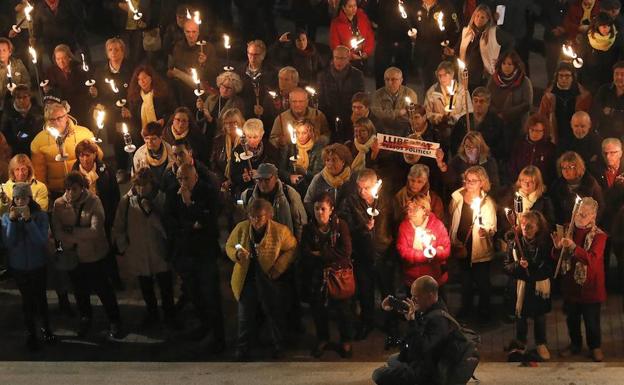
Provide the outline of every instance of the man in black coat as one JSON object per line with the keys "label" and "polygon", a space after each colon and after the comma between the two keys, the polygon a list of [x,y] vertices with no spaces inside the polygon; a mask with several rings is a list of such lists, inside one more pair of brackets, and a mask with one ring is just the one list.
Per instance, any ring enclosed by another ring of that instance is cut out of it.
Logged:
{"label": "man in black coat", "polygon": [[[318,75],[319,99],[319,109],[324,112],[329,122],[335,122],[337,117],[343,122],[349,122],[351,115],[351,98],[358,92],[364,91],[364,77],[362,71],[354,67],[350,63],[350,51],[348,47],[344,46],[337,46],[333,51],[333,59],[331,65]],[[338,142],[343,143],[347,140],[353,139],[353,131],[344,129],[339,132],[332,132],[332,142]],[[351,126],[344,124],[340,126],[346,128]],[[334,130],[338,126],[334,124]]]}
{"label": "man in black coat", "polygon": [[[171,242],[171,250],[174,269],[180,275],[200,319],[201,324],[199,328],[191,333],[190,337],[196,340],[201,340],[200,345],[210,353],[221,353],[225,348],[224,328],[217,261],[220,252],[218,244],[218,231],[216,223],[218,199],[218,191],[215,187],[200,180],[194,166],[189,164],[185,164],[178,168],[176,176],[181,188],[168,191],[166,197],[165,214],[168,237]],[[208,337],[212,331],[212,340]]]}
{"label": "man in black coat", "polygon": [[43,112],[41,107],[33,103],[33,101],[29,87],[25,85],[18,85],[13,92],[13,98],[7,100],[9,105],[5,106],[0,125],[0,130],[5,137],[11,149],[13,154],[23,153],[30,157],[31,154],[30,145],[35,136],[43,129]]}
{"label": "man in black coat", "polygon": [[51,59],[55,47],[59,44],[67,44],[75,53],[79,47],[84,52],[87,59],[90,63],[90,55],[88,46],[86,40],[86,32],[84,23],[85,15],[84,9],[80,1],[72,0],[45,0],[34,3],[33,18],[33,23],[31,33],[32,46],[36,43]]}
{"label": "man in black coat", "polygon": [[[377,369],[373,372],[372,379],[378,385],[438,384],[437,365],[441,358],[449,338],[456,328],[452,321],[443,314],[448,311],[443,301],[438,299],[438,285],[434,278],[425,275],[414,281],[410,289],[411,297],[403,301],[406,311],[404,311],[405,318],[412,323],[409,333],[404,339],[400,353],[390,356],[386,366]],[[382,308],[386,311],[396,311],[388,297],[382,302]]]}

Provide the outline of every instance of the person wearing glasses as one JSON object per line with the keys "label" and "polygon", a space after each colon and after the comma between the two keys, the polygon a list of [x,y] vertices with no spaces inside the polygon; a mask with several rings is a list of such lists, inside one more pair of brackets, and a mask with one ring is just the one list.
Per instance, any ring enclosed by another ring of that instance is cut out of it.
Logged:
{"label": "person wearing glasses", "polygon": [[163,135],[163,140],[173,146],[177,143],[186,142],[191,148],[196,158],[205,164],[209,161],[210,149],[206,138],[195,123],[190,109],[186,107],[178,107],[164,130]]}
{"label": "person wearing glasses", "polygon": [[261,333],[256,329],[257,323],[256,314],[261,305],[266,318],[272,343],[272,358],[283,358],[284,330],[284,317],[285,303],[291,303],[288,299],[290,286],[281,278],[294,260],[297,240],[289,229],[273,220],[273,206],[266,199],[258,198],[248,208],[248,219],[237,224],[227,240],[225,248],[227,255],[234,263],[231,285],[234,296],[238,303],[238,330],[237,345],[235,357],[237,361],[248,361],[251,357],[250,353],[252,336]]}
{"label": "person wearing glasses", "polygon": [[493,237],[497,229],[496,203],[488,194],[491,188],[490,179],[484,167],[476,165],[467,168],[463,175],[463,186],[452,193],[449,206],[450,222],[450,236],[452,247],[452,257],[459,259],[462,289],[461,308],[457,314],[457,318],[466,319],[471,316],[473,305],[473,295],[475,285],[479,294],[478,319],[479,323],[486,323],[491,320],[490,303],[491,290],[490,273],[490,265],[495,252]]}
{"label": "person wearing glasses", "polygon": [[551,140],[551,126],[549,120],[545,115],[537,114],[533,114],[527,120],[525,127],[526,136],[516,141],[513,147],[509,163],[509,178],[515,178],[523,168],[530,165],[537,167],[540,171],[546,185],[548,185],[553,181],[554,177],[557,147]]}
{"label": "person wearing glasses", "polygon": [[[37,134],[31,144],[31,156],[35,179],[48,186],[52,201],[64,193],[64,183],[65,177],[72,168],[77,159],[75,149],[77,144],[84,140],[92,140],[94,135],[88,128],[78,125],[75,119],[69,115],[69,107],[67,103],[54,101],[46,104],[44,115],[44,129]],[[59,161],[55,159],[59,152],[58,141],[62,144],[61,148],[67,159]],[[98,158],[103,158],[102,150],[98,147]],[[57,133],[51,129],[58,130],[58,140],[52,135]]]}
{"label": "person wearing glasses", "polygon": [[562,154],[557,161],[557,167],[558,177],[553,183],[549,189],[549,195],[551,196],[555,209],[555,220],[557,224],[564,224],[569,222],[574,204],[577,197],[592,197],[599,203],[597,216],[599,221],[605,207],[602,193],[602,189],[595,179],[586,169],[586,164],[583,160],[580,155],[573,151],[569,151]]}
{"label": "person wearing glasses", "polygon": [[170,144],[162,140],[163,126],[157,122],[150,122],[141,130],[141,134],[145,143],[135,151],[133,161],[132,176],[140,169],[146,167],[150,168],[159,184],[167,168],[169,168],[173,162],[173,152]]}

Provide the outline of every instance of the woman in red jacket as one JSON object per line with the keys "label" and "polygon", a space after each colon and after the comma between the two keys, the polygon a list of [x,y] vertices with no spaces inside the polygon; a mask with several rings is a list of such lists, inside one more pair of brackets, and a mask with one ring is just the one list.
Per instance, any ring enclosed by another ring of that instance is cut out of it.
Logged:
{"label": "woman in red jacket", "polygon": [[330,47],[333,51],[338,45],[343,45],[351,48],[351,64],[360,69],[365,68],[365,60],[373,54],[375,46],[375,38],[370,21],[366,14],[362,9],[358,8],[356,0],[341,0],[340,3],[338,14],[332,21],[330,27]]}
{"label": "woman in red jacket", "polygon": [[[413,281],[424,275],[429,275],[437,281],[441,289],[448,279],[448,274],[446,270],[446,261],[450,254],[450,241],[448,232],[441,220],[436,217],[431,211],[430,201],[425,194],[418,194],[412,198],[408,206],[406,219],[400,224],[397,242],[397,249],[402,261],[403,281],[406,286],[410,287]],[[442,298],[446,297],[441,292]]]}
{"label": "woman in red jacket", "polygon": [[598,209],[598,202],[590,197],[585,197],[581,201],[572,223],[574,227],[572,237],[567,236],[562,237],[554,232],[552,237],[554,245],[552,257],[557,260],[563,255],[560,268],[564,310],[571,343],[567,348],[560,352],[561,357],[569,357],[580,353],[582,349],[581,318],[585,324],[587,344],[591,352],[592,359],[597,362],[603,361],[604,357],[601,347],[601,337],[600,314],[601,303],[606,301],[604,261],[603,257],[607,236],[603,231],[596,226],[596,217]]}

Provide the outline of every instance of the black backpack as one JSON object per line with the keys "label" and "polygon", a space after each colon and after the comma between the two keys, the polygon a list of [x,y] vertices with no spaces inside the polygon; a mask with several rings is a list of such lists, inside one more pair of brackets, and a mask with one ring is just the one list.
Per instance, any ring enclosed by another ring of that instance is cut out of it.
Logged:
{"label": "black backpack", "polygon": [[474,373],[480,360],[478,349],[481,339],[479,335],[474,330],[463,327],[447,312],[441,309],[438,309],[431,312],[431,314],[440,314],[456,327],[449,337],[442,351],[441,359],[437,362],[437,370],[439,378],[439,383],[445,385],[464,385],[472,379],[479,380],[474,377]]}

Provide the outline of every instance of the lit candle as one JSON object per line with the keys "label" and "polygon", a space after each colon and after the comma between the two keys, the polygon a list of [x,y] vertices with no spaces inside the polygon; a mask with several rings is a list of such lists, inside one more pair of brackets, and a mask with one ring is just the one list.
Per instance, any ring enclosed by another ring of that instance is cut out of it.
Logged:
{"label": "lit candle", "polygon": [[96,125],[98,129],[98,130],[95,137],[94,136],[94,140],[97,144],[102,142],[102,138],[99,138],[99,134],[104,127],[105,110],[99,108],[96,112]]}
{"label": "lit candle", "polygon": [[139,11],[134,5],[132,1],[133,0],[126,0],[126,2],[128,5],[129,10],[133,13],[133,18],[136,22],[137,21],[141,19],[143,15]]}
{"label": "lit candle", "polygon": [[437,21],[440,31],[445,31],[444,20],[443,21],[444,16],[443,12],[438,12],[435,16],[435,18]]}
{"label": "lit candle", "polygon": [[277,98],[277,93],[274,91],[268,91],[269,96],[274,100]]}
{"label": "lit candle", "polygon": [[318,109],[319,101],[317,97],[317,92],[313,87],[307,86],[306,85],[305,89],[310,95],[313,104],[315,109],[316,109],[315,114],[316,115],[318,115]]}
{"label": "lit candle", "polygon": [[578,57],[578,56],[574,51],[571,45],[562,44],[562,51],[564,55],[565,56],[571,60],[574,67],[578,69],[582,67],[584,63],[582,58]]}
{"label": "lit candle", "polygon": [[109,84],[111,89],[115,94],[119,93],[119,90],[115,83],[114,79],[110,79],[106,78],[105,81],[108,85]]}
{"label": "lit candle", "polygon": [[241,146],[243,147],[244,153],[243,153],[239,155],[242,160],[246,160],[248,164],[250,174],[253,168],[252,166],[251,159],[253,155],[248,149],[247,144],[247,140],[243,130],[241,128],[237,127],[236,127],[235,131],[237,135],[240,139]]}
{"label": "lit candle", "polygon": [[421,243],[423,247],[423,255],[428,259],[433,259],[437,252],[435,248],[432,244],[432,241],[436,239],[431,233],[419,226],[416,230],[415,236]]}
{"label": "lit candle", "polygon": [[124,145],[124,151],[128,153],[132,153],[136,150],[136,146],[134,145],[126,123],[122,123],[122,130],[125,147]]}
{"label": "lit candle", "polygon": [[82,65],[82,69],[84,72],[88,72],[89,71],[89,67],[86,62],[84,53],[79,54],[81,55]]}
{"label": "lit candle", "polygon": [[224,47],[226,50],[226,65],[223,67],[225,71],[233,71],[234,68],[229,64],[229,51],[231,47],[229,35],[225,34],[223,36],[223,41]]}
{"label": "lit candle", "polygon": [[447,93],[448,93],[450,97],[449,100],[449,104],[445,109],[446,112],[451,112],[453,109],[453,104],[455,89],[455,81],[453,80],[451,80],[451,82],[449,86],[447,86]]}
{"label": "lit candle", "polygon": [[353,37],[350,41],[351,48],[359,54],[361,53],[360,45],[366,40],[364,38],[358,39],[357,37]]}
{"label": "lit candle", "polygon": [[24,8],[24,19],[23,19],[16,25],[12,25],[12,29],[17,35],[22,31],[21,27],[24,22],[32,23],[32,19],[31,12],[33,11],[34,7],[28,2],[26,2],[26,6]]}
{"label": "lit candle", "polygon": [[195,88],[194,93],[197,97],[199,97],[204,94],[204,90],[201,89],[201,83],[197,72],[195,68],[191,68],[191,72],[193,81],[196,86],[196,90]]}
{"label": "lit candle", "polygon": [[404,4],[403,0],[398,0],[398,9],[400,14],[403,19],[407,19],[408,16],[404,6]]}
{"label": "lit candle", "polygon": [[62,138],[58,129],[50,126],[51,127],[47,127],[47,130],[51,136],[55,139],[55,141],[57,148],[57,154],[55,157],[55,161],[59,162],[68,159],[68,157],[65,153],[64,148],[64,143],[63,138]]}
{"label": "lit candle", "polygon": [[287,127],[289,134],[292,147],[293,156],[289,158],[292,163],[293,167],[293,172],[296,172],[296,164],[298,157],[298,153],[296,144],[297,142],[296,132],[294,128],[291,123],[288,123]]}
{"label": "lit candle", "polygon": [[481,208],[481,198],[477,197],[475,198],[474,198],[470,206],[472,210],[478,225],[480,226],[484,223],[482,223]]}
{"label": "lit candle", "polygon": [[371,189],[370,193],[374,200],[373,202],[373,206],[367,208],[367,212],[371,218],[373,218],[379,215],[379,210],[377,209],[377,205],[380,189],[381,189],[382,181],[381,179],[378,179],[376,183]]}

